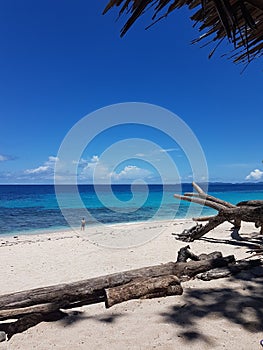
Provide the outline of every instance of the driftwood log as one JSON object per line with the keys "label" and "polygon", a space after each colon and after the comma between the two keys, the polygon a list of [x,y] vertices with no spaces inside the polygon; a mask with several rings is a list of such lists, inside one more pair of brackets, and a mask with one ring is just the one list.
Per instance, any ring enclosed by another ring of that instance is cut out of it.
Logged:
{"label": "driftwood log", "polygon": [[202,190],[197,184],[193,182],[193,186],[197,193],[185,193],[184,195],[174,194],[175,198],[191,202],[210,207],[218,211],[218,215],[203,217],[193,218],[194,221],[199,222],[207,222],[207,225],[198,224],[189,230],[185,230],[181,235],[177,235],[177,239],[187,242],[190,242],[200,238],[213,229],[224,222],[227,221],[231,222],[234,226],[236,230],[239,230],[241,225],[241,221],[254,222],[256,227],[261,227],[260,233],[263,234],[263,201],[259,200],[244,201],[234,205],[230,203],[209,195]]}
{"label": "driftwood log", "polygon": [[[93,304],[106,301],[107,295],[106,290],[112,288],[126,284],[138,279],[141,281],[152,278],[173,275],[181,280],[185,280],[193,277],[199,273],[204,272],[213,268],[226,266],[231,263],[235,262],[234,255],[224,257],[212,258],[198,261],[180,262],[181,263],[174,262],[127,271],[116,273],[69,284],[63,284],[24,291],[0,296],[0,320],[9,318],[10,316],[18,318],[26,314],[34,312],[48,312],[60,309],[72,308],[77,306]],[[131,298],[136,298],[136,290]]]}
{"label": "driftwood log", "polygon": [[105,305],[107,309],[108,308],[114,305],[128,300],[141,298],[141,299],[161,297],[183,294],[183,290],[181,286],[180,281],[177,276],[171,275],[166,276],[149,278],[139,278],[135,280],[124,285],[106,289],[105,291],[106,295]]}
{"label": "driftwood log", "polygon": [[256,260],[247,260],[249,261],[244,260],[238,261],[234,264],[230,264],[229,266],[212,269],[210,270],[197,275],[196,277],[203,280],[208,281],[215,279],[223,278],[235,275],[244,270],[247,270],[257,266],[261,264],[259,259],[254,259]]}
{"label": "driftwood log", "polygon": [[[15,334],[23,331],[43,321],[52,321],[60,319],[68,314],[66,310],[80,306],[103,302],[107,308],[119,303],[132,299],[143,298],[151,298],[174,295],[180,295],[184,292],[180,283],[203,273],[210,271],[217,271],[218,268],[227,268],[235,274],[241,262],[236,262],[233,255],[223,257],[220,252],[215,252],[207,254],[196,255],[190,252],[190,246],[185,246],[178,253],[177,262],[171,262],[164,264],[116,273],[73,283],[56,285],[19,292],[0,296],[0,331],[4,331],[9,339]],[[253,266],[246,262],[240,269],[246,269]],[[260,260],[254,260],[253,265],[260,265]],[[6,323],[1,323],[4,319]]]}

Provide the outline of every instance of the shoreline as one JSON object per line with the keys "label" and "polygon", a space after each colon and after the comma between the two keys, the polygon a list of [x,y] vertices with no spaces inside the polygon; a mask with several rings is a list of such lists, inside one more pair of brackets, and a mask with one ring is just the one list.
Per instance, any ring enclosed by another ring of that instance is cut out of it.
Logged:
{"label": "shoreline", "polygon": [[[16,236],[20,237],[21,236],[30,236],[50,234],[56,233],[71,232],[76,232],[80,231],[80,226],[73,227],[65,226],[65,227],[41,229],[37,229],[20,231],[14,231],[7,233],[0,234],[0,238],[8,238]],[[151,221],[151,219],[147,220],[137,221],[117,222],[113,223],[99,223],[86,224],[86,232],[90,228],[93,230],[97,228],[103,227],[126,226],[139,224],[156,223],[178,222],[185,221],[190,221],[194,223],[190,217],[188,218],[161,219],[157,220],[155,219]]]}
{"label": "shoreline", "polygon": [[[128,222],[124,223],[86,225],[84,232],[79,228],[71,228],[47,231],[37,230],[26,233],[3,235],[0,236],[0,248],[7,245],[11,246],[20,244],[60,240],[72,238],[80,238],[90,243],[103,249],[126,249],[135,248],[146,244],[155,239],[170,227],[181,225],[186,225],[190,227],[196,223],[190,219],[176,219],[172,220],[161,220]],[[143,237],[140,233],[144,234],[145,230],[149,233]],[[121,241],[116,243],[118,239]]]}

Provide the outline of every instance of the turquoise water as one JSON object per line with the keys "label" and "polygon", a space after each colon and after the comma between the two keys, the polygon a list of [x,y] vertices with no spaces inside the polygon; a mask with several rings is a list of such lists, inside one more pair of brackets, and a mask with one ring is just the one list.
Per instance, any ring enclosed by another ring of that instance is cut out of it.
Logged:
{"label": "turquoise water", "polygon": [[[189,206],[189,202],[175,200],[173,193],[193,192],[191,184],[183,184],[181,189],[179,185],[151,185],[147,186],[113,185],[109,188],[103,185],[96,186],[88,185],[79,185],[78,190],[82,201],[81,205],[75,194],[73,186],[59,186],[60,207],[57,200],[54,186],[50,185],[0,185],[0,234],[9,234],[30,233],[37,230],[53,230],[69,228],[69,224],[77,227],[84,215],[89,224],[104,223],[104,224],[152,220],[160,220],[191,217],[198,215],[209,215],[216,212],[211,209],[195,205]],[[224,184],[209,184],[209,194],[225,200],[235,204],[243,200],[258,199],[263,200],[263,184]]]}

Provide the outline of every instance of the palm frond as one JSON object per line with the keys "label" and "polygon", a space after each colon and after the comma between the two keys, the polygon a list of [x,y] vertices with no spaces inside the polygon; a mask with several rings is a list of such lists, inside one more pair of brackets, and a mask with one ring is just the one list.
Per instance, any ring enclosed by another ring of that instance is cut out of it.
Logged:
{"label": "palm frond", "polygon": [[114,7],[119,7],[119,15],[127,15],[128,19],[121,30],[121,36],[124,36],[138,18],[142,16],[146,9],[152,8],[153,12],[152,19],[154,23],[167,16],[176,9],[186,6],[190,9],[197,9],[191,18],[199,27],[199,31],[204,31],[206,32],[193,41],[195,43],[209,37],[210,41],[217,42],[216,47],[212,50],[212,54],[218,46],[224,39],[228,39],[233,45],[233,51],[229,56],[236,62],[249,62],[255,58],[263,55],[263,0],[110,0],[103,12],[104,14]]}

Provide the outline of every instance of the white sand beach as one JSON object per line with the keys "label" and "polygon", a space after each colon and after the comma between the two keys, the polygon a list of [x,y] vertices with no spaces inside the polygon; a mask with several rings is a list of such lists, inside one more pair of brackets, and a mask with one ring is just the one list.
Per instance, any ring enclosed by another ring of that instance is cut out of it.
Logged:
{"label": "white sand beach", "polygon": [[[44,350],[49,349],[160,349],[164,350],[183,349],[244,349],[261,349],[260,341],[263,337],[263,277],[256,277],[247,271],[233,277],[215,280],[207,282],[196,279],[182,283],[184,291],[183,295],[147,300],[132,300],[106,309],[103,303],[82,307],[69,311],[69,316],[56,322],[43,322],[22,333],[14,335],[11,340],[0,343],[0,349]],[[0,295],[40,287],[71,282],[116,272],[176,261],[178,249],[187,244],[175,240],[173,233],[180,233],[194,224],[191,220],[165,221],[122,224],[100,227],[87,227],[85,232],[65,231],[12,237],[4,236],[0,238],[0,254],[1,274]],[[225,223],[207,234],[204,239],[196,241],[190,244],[192,252],[198,254],[220,251],[225,255],[234,254],[237,259],[249,257],[247,240],[237,241],[231,238],[231,224]],[[258,230],[251,224],[243,224],[240,233],[244,239],[258,235]],[[132,235],[136,237],[135,241],[131,240]]]}

